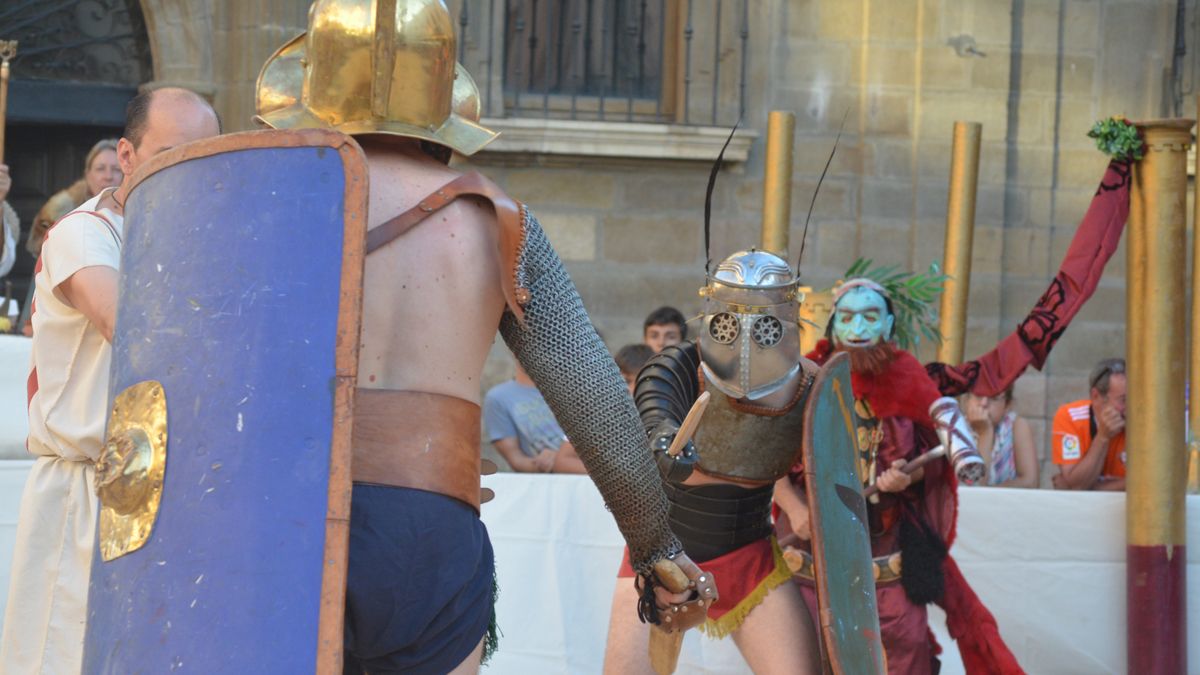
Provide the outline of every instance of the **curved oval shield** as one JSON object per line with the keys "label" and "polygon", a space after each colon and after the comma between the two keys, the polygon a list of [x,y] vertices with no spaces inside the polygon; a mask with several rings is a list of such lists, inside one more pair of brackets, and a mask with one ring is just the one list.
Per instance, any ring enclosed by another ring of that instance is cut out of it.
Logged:
{"label": "curved oval shield", "polygon": [[145,542],[105,546],[122,531],[102,528],[92,572],[83,672],[88,673],[161,673],[340,672],[350,493],[350,414],[355,383],[366,219],[367,173],[361,149],[348,137],[332,131],[252,131],[193,143],[155,157],[138,174],[128,200],[109,400],[144,381],[158,380],[165,403],[165,463],[159,488],[139,486],[143,466],[155,467],[139,425],[163,422],[126,419],[147,416],[124,396],[113,415],[122,419],[109,446],[101,509],[144,515],[137,500],[160,492],[156,511],[124,530],[139,532]]}
{"label": "curved oval shield", "polygon": [[865,500],[856,469],[856,420],[848,354],[837,354],[820,370],[810,391],[805,416],[803,444],[806,487],[811,516],[813,560],[817,590],[820,629],[826,657],[833,672],[839,674],[886,674],[877,605]]}

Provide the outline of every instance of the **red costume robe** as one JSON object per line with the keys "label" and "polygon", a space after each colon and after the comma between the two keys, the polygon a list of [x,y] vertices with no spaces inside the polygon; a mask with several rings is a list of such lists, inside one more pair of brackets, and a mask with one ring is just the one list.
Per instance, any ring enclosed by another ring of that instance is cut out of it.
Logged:
{"label": "red costume robe", "polygon": [[[1057,339],[1095,290],[1105,266],[1117,248],[1129,211],[1130,168],[1126,162],[1111,162],[1053,281],[1024,321],[994,349],[978,359],[956,366],[935,362],[923,367],[910,353],[901,351],[880,376],[851,375],[855,398],[867,402],[883,430],[876,458],[877,474],[887,469],[896,458],[912,459],[938,443],[928,412],[931,403],[941,396],[956,396],[969,392],[991,397],[1004,391],[1030,364],[1040,370]],[[879,557],[899,550],[899,519],[917,514],[943,541],[947,551],[954,542],[957,506],[956,481],[947,460],[939,460],[926,465],[924,478],[900,493],[881,496],[878,505],[870,506],[873,555]],[[941,563],[945,589],[937,603],[946,611],[949,634],[956,640],[968,674],[1023,672],[999,635],[995,619],[972,590],[951,556],[947,554]],[[932,672],[933,658],[940,650],[928,629],[925,607],[911,602],[899,582],[877,586],[877,598],[889,673],[918,674]],[[823,340],[809,357],[821,364],[833,353],[831,345]],[[811,586],[801,583],[806,598],[815,608],[815,595]],[[792,478],[803,489],[802,466],[797,466]],[[906,560],[903,574],[916,573]]]}

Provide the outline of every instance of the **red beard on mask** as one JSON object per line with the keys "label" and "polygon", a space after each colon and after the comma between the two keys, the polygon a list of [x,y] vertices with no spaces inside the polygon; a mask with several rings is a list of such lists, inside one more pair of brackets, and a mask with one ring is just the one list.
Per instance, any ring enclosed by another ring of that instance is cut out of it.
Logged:
{"label": "red beard on mask", "polygon": [[[898,415],[909,417],[922,426],[933,428],[933,423],[928,414],[929,407],[941,394],[921,363],[911,354],[893,344],[879,345],[869,348],[849,348],[835,347],[829,339],[822,339],[807,356],[819,365],[824,365],[838,351],[845,351],[851,356],[851,376],[855,399],[867,400],[875,415],[882,418]],[[875,373],[860,371],[853,361],[856,352],[869,352],[881,348],[888,356],[884,356],[875,351],[878,357],[859,356],[869,361],[862,367],[879,370]]]}
{"label": "red beard on mask", "polygon": [[844,351],[850,356],[851,364],[851,370],[854,374],[877,377],[883,374],[896,357],[896,350],[890,342],[882,341],[878,344],[865,347],[848,347],[840,345],[835,347],[835,351]]}

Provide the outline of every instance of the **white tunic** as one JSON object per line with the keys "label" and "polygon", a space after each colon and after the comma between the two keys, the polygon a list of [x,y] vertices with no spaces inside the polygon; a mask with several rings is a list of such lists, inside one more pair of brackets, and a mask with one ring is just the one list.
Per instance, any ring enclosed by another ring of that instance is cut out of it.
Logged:
{"label": "white tunic", "polygon": [[112,347],[84,315],[66,303],[58,286],[81,268],[96,266],[119,268],[123,219],[109,210],[94,213],[103,191],[60,220],[48,233],[35,273],[36,290],[32,314],[33,338],[29,379],[29,452],[38,458],[31,470],[21,501],[3,635],[0,639],[0,671],[6,675],[69,675],[80,672],[88,590],[98,508],[93,486],[94,465],[102,446],[107,414],[107,391]]}

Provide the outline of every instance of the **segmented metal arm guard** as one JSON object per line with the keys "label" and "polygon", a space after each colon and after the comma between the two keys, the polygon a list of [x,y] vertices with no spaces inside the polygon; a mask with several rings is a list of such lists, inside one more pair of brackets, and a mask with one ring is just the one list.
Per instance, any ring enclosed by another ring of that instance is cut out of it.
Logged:
{"label": "segmented metal arm guard", "polygon": [[536,219],[526,210],[524,221],[525,236],[516,271],[516,287],[529,290],[523,321],[507,310],[499,326],[502,337],[541,392],[562,428],[571,440],[629,546],[632,565],[637,572],[648,575],[654,562],[683,549],[667,525],[667,500],[635,408],[617,366],[593,328],[576,289]]}
{"label": "segmented metal arm guard", "polygon": [[700,391],[698,371],[700,360],[698,347],[693,341],[668,347],[650,359],[638,374],[634,396],[639,414],[647,434],[651,434],[664,420],[671,422],[677,427],[684,419],[699,395]]}
{"label": "segmented metal arm guard", "polygon": [[639,373],[635,387],[635,401],[647,433],[656,464],[665,481],[676,484],[684,483],[691,475],[699,458],[693,442],[689,439],[678,454],[672,455],[669,451],[675,440],[681,424],[699,395],[699,381],[697,372],[699,353],[695,342],[665,348],[661,353],[651,358]]}
{"label": "segmented metal arm guard", "polygon": [[986,477],[986,465],[976,447],[974,435],[966,418],[960,409],[955,399],[950,397],[941,397],[934,401],[930,408],[930,415],[935,425],[935,430],[948,458],[952,464],[959,482],[972,486]]}

